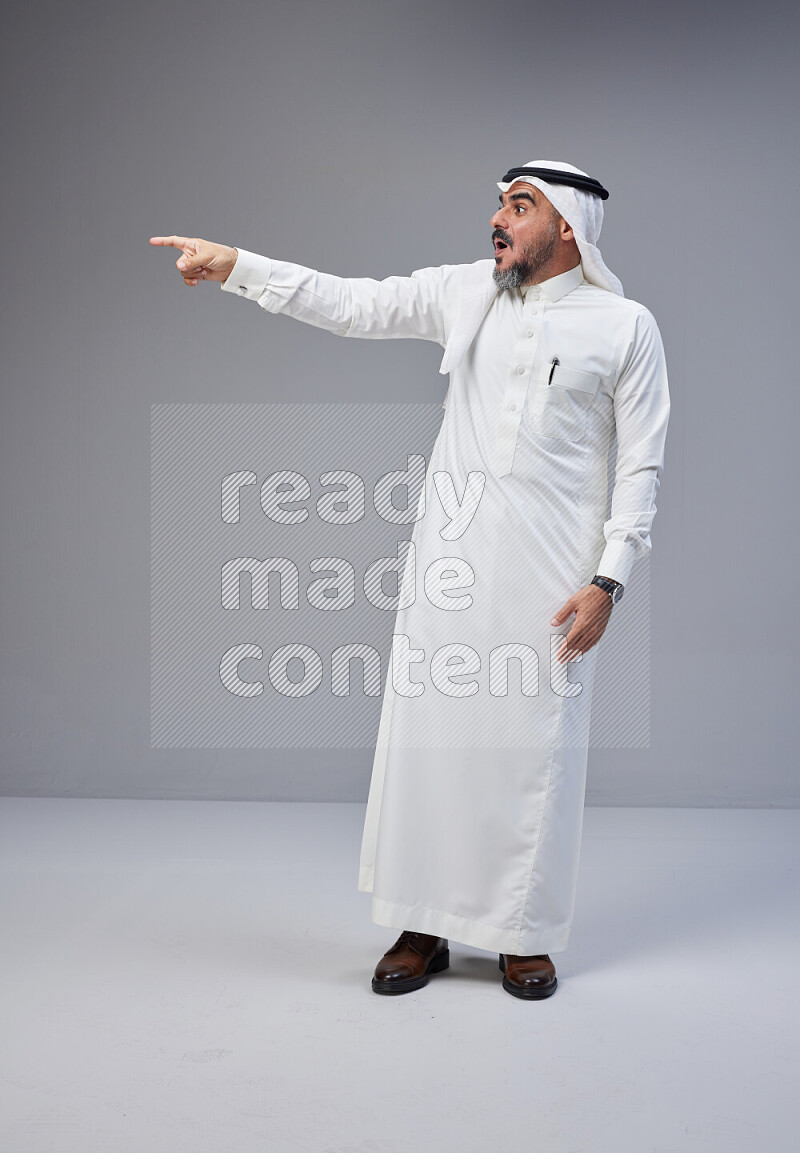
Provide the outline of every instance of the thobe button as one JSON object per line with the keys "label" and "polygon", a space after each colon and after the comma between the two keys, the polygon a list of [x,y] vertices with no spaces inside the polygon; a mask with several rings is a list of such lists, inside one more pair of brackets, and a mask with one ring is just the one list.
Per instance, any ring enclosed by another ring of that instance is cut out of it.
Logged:
{"label": "thobe button", "polygon": [[519,365],[517,368],[517,373],[520,375],[524,374],[526,370],[524,365]]}
{"label": "thobe button", "polygon": [[517,407],[516,403],[511,402],[508,406],[509,411],[515,411]]}
{"label": "thobe button", "polygon": [[526,335],[529,339],[535,335],[534,330],[527,329]]}

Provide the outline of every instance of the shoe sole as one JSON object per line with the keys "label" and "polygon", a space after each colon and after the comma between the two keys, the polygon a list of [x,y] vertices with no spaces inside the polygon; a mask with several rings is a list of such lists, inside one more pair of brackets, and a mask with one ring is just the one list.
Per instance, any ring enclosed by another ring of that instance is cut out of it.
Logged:
{"label": "shoe sole", "polygon": [[512,983],[505,974],[505,965],[502,954],[499,961],[499,968],[504,974],[502,985],[505,990],[512,995],[522,999],[544,999],[552,995],[556,990],[559,978],[555,977],[552,984],[542,987],[531,986],[527,988]]}
{"label": "shoe sole", "polygon": [[386,995],[392,995],[406,993],[422,987],[427,984],[429,975],[448,969],[450,961],[449,948],[432,960],[423,974],[418,977],[389,981],[385,981],[372,977],[372,988],[374,992]]}

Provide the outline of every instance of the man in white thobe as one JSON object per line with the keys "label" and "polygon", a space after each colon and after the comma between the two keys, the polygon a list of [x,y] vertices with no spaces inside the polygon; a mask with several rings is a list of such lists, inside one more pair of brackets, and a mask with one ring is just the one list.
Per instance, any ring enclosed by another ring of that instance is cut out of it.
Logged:
{"label": "man in white thobe", "polygon": [[558,984],[551,953],[566,949],[572,923],[583,817],[590,710],[597,646],[638,555],[647,551],[660,481],[670,405],[663,344],[653,315],[627,298],[596,247],[608,192],[584,171],[562,162],[536,161],[509,171],[500,183],[500,204],[490,221],[495,257],[468,265],[432,267],[384,280],[346,279],[195,238],[153,237],[151,243],[183,250],[177,266],[190,287],[208,279],[272,312],[291,316],[341,335],[368,338],[414,337],[438,342],[445,350],[440,372],[450,373],[444,416],[430,459],[403,578],[365,820],[357,887],[371,894],[373,922],[403,930],[377,966],[371,984],[376,993],[407,993],[449,966],[449,939],[497,952],[505,990],[525,1000],[550,996]]}

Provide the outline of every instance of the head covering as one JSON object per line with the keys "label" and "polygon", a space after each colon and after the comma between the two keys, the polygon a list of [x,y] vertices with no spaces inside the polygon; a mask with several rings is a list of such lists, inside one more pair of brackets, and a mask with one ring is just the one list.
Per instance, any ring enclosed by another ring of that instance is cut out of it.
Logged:
{"label": "head covering", "polygon": [[[539,188],[573,230],[580,256],[585,280],[624,297],[622,283],[606,266],[596,242],[599,237],[604,215],[603,200],[608,198],[608,193],[600,183],[578,168],[565,162],[533,161],[523,166],[511,169],[497,186],[506,193],[514,182],[523,181]],[[526,170],[532,170],[530,175],[525,175]]]}

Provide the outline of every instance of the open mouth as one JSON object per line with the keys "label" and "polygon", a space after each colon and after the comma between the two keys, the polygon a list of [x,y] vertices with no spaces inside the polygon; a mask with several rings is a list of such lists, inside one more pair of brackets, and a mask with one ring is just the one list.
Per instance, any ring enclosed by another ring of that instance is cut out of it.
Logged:
{"label": "open mouth", "polygon": [[496,233],[493,237],[495,258],[499,256],[509,247],[509,244],[499,236]]}

